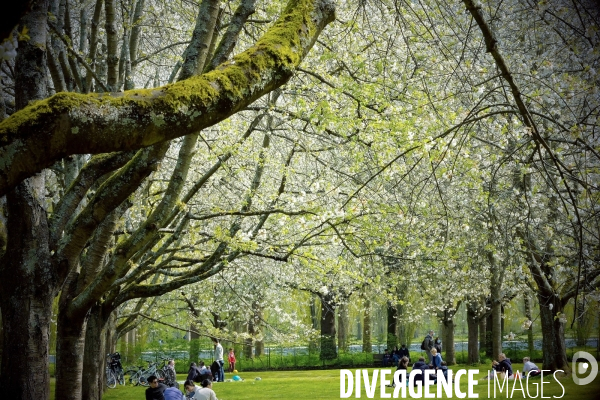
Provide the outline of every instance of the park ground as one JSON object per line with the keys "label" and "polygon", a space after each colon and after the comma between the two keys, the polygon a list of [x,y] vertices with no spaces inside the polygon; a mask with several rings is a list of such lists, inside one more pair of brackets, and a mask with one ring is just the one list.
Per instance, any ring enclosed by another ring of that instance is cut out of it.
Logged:
{"label": "park ground", "polygon": [[[340,370],[305,370],[303,371],[279,371],[239,372],[244,382],[233,382],[215,383],[213,387],[219,400],[267,400],[340,399]],[[580,386],[574,384],[572,377],[565,377],[559,381],[564,387],[564,397],[562,388],[551,376],[545,377],[543,394],[544,398],[560,398],[570,400],[589,400],[600,399],[600,374],[591,384]],[[144,400],[144,387],[127,385],[108,390],[102,400]],[[479,394],[480,399],[494,398],[487,395],[487,381],[481,380],[485,375],[484,366],[476,368],[460,365],[452,367],[455,372],[459,369],[479,369],[478,384],[475,388],[475,393]],[[512,397],[498,393],[495,398],[509,398],[520,399],[524,397],[521,391],[515,391]],[[536,397],[536,387],[533,383],[540,384],[540,379],[530,381],[529,391],[531,398]],[[379,385],[378,385],[374,398],[381,399]],[[521,364],[513,364],[515,370],[523,368]],[[361,391],[361,398],[367,398],[363,387]],[[462,391],[466,392],[466,382],[461,384]],[[176,377],[181,381],[185,379],[184,375],[180,374]],[[392,394],[394,388],[388,388],[387,393]],[[537,398],[542,398],[541,393],[537,393]],[[369,370],[371,378],[373,369]],[[350,398],[355,398],[354,392]],[[232,378],[229,373],[226,377]]]}

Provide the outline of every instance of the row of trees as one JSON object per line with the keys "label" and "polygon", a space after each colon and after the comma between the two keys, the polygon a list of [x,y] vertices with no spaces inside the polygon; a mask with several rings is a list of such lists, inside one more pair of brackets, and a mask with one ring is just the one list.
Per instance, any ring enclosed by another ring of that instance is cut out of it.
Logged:
{"label": "row of trees", "polygon": [[[117,1],[34,0],[13,35],[18,39],[17,57],[1,61],[2,100],[0,193],[4,196],[1,299],[3,351],[0,390],[14,398],[49,398],[49,375],[31,380],[31,372],[48,370],[48,340],[53,301],[57,298],[57,399],[101,398],[104,351],[156,308],[155,297],[195,284],[200,287],[184,293],[195,330],[218,336],[230,311],[221,301],[227,289],[216,290],[209,316],[201,313],[208,278],[224,276],[232,293],[244,299],[246,340],[260,337],[260,323],[272,286],[306,291],[314,300],[324,359],[335,354],[337,312],[343,317],[351,296],[389,301],[390,331],[403,338],[424,312],[436,315],[444,326],[446,348],[451,348],[455,312],[464,303],[469,313],[470,344],[477,343],[478,334],[492,329],[493,355],[501,351],[502,306],[523,292],[537,296],[544,342],[544,368],[569,370],[563,338],[566,320],[576,324],[599,283],[598,151],[598,14],[591,1],[503,2],[501,6],[490,4],[374,0],[339,4],[324,0],[279,2],[237,1],[164,2],[156,0]],[[571,300],[578,314],[568,319],[563,310]],[[236,273],[252,278],[236,281]]]}

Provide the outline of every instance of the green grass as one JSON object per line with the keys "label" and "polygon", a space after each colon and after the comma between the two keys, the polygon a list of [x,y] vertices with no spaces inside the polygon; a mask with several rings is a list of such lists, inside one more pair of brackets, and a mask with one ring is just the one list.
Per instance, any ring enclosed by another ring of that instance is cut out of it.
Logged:
{"label": "green grass", "polygon": [[[239,373],[244,382],[232,382],[216,383],[212,386],[220,400],[242,400],[246,399],[277,400],[288,399],[292,400],[303,399],[340,399],[340,370],[312,370],[310,371],[272,371]],[[575,385],[571,377],[561,379],[561,383],[565,388],[565,394],[563,399],[591,400],[600,398],[600,375],[591,384],[584,386]],[[107,390],[102,400],[136,400],[143,399],[145,388],[127,385]],[[563,391],[560,385],[551,376],[545,378],[544,391],[544,397],[560,396]],[[474,392],[479,394],[479,399],[487,399],[487,381],[479,380]],[[541,383],[539,378],[530,382],[530,394],[535,396],[535,388],[532,383]],[[516,390],[513,398],[520,399],[524,398],[522,392]],[[484,366],[480,366],[478,379],[485,376]],[[380,399],[380,389],[377,385],[374,398]],[[464,377],[461,381],[461,391],[466,392],[466,382],[462,383]],[[363,386],[361,390],[362,399],[367,397]],[[515,370],[521,369],[523,365],[513,364]],[[185,375],[180,374],[177,379],[181,381],[185,379]],[[451,367],[455,370],[468,367],[464,366]],[[387,388],[387,393],[393,394],[393,388]],[[506,396],[498,394],[496,398],[506,398]],[[230,378],[232,374],[226,374],[226,378]],[[352,393],[351,399],[355,398],[355,393]],[[253,380],[260,376],[260,381]],[[512,380],[509,386],[512,390]]]}

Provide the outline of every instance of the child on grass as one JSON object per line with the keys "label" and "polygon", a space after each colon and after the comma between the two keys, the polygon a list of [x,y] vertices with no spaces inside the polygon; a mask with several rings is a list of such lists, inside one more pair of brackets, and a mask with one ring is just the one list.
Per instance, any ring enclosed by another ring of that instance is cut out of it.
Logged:
{"label": "child on grass", "polygon": [[233,348],[231,348],[230,347],[228,356],[229,366],[229,372],[232,373],[234,373],[236,360]]}

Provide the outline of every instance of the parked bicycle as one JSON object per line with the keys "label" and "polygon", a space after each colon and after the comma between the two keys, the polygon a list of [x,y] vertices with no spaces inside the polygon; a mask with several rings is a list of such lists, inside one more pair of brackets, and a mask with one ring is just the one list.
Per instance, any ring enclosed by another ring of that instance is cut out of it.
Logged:
{"label": "parked bicycle", "polygon": [[108,354],[107,359],[106,376],[107,386],[110,388],[115,388],[117,383],[123,385],[125,384],[123,367],[120,360],[121,358],[120,354],[117,351],[116,353]]}
{"label": "parked bicycle", "polygon": [[148,362],[148,368],[140,372],[138,381],[140,385],[145,386],[149,386],[147,380],[150,376],[155,375],[160,381],[164,380],[165,376],[163,370],[158,368],[158,362]]}

